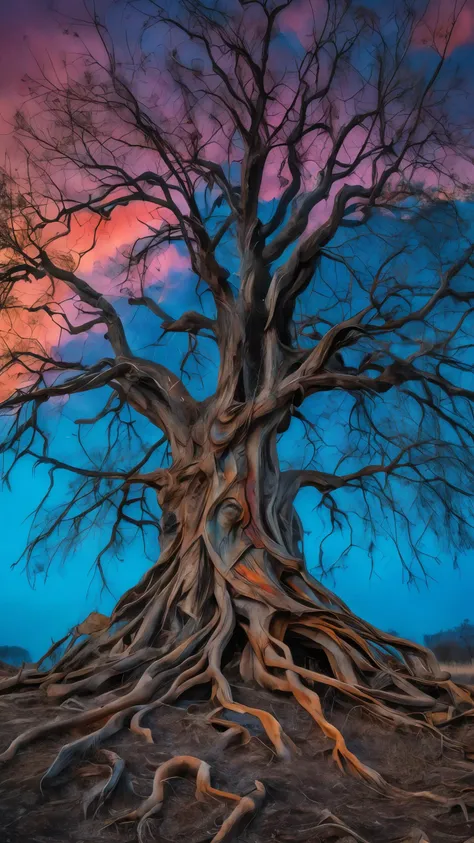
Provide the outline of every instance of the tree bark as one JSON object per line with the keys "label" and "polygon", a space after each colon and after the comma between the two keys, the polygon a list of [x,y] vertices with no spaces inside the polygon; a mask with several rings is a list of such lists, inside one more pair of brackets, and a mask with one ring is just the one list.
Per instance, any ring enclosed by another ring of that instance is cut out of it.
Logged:
{"label": "tree bark", "polygon": [[[330,686],[381,718],[396,723],[407,722],[406,711],[424,712],[425,725],[430,728],[450,706],[470,704],[470,696],[450,682],[449,675],[441,673],[432,654],[422,647],[381,632],[352,614],[344,603],[310,575],[303,557],[301,524],[293,504],[292,473],[280,473],[276,451],[276,433],[282,414],[235,437],[235,444],[221,448],[207,438],[193,462],[175,460],[170,468],[146,476],[146,481],[156,487],[162,513],[161,556],[137,586],[122,596],[110,619],[77,642],[78,630],[58,663],[50,671],[31,670],[1,683],[4,690],[16,685],[41,685],[50,697],[61,699],[75,695],[101,692],[99,707],[63,721],[43,725],[19,737],[2,757],[10,756],[24,742],[75,723],[84,725],[133,708],[132,728],[149,736],[141,722],[150,709],[165,700],[173,700],[197,684],[210,685],[212,698],[229,712],[244,708],[235,703],[226,677],[224,654],[239,662],[242,678],[269,689],[292,693],[335,741],[335,754],[367,777],[367,768],[351,756],[338,733],[326,722],[314,687]],[[279,756],[288,754],[291,743],[269,713],[252,711],[261,721]]]}

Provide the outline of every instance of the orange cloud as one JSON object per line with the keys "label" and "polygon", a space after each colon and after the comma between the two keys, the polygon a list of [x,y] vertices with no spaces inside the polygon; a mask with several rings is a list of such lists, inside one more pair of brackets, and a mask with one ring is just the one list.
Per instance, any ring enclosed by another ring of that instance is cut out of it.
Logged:
{"label": "orange cloud", "polygon": [[24,356],[24,360],[30,371],[19,363],[12,362],[0,378],[0,401],[4,400],[18,388],[24,387],[35,378],[35,374],[41,366],[41,361],[34,358],[33,354],[47,356],[60,339],[60,329],[44,311],[30,312],[26,308],[49,304],[52,300],[49,280],[45,279],[34,283],[20,282],[16,284],[7,308],[3,309],[0,315],[0,365],[5,365],[21,352]]}
{"label": "orange cloud", "polygon": [[82,274],[90,274],[97,265],[119,257],[126,246],[131,246],[137,239],[150,235],[149,225],[158,229],[162,221],[167,218],[166,213],[152,205],[141,202],[134,202],[126,206],[119,206],[113,211],[109,220],[100,220],[96,214],[85,211],[75,217],[72,222],[71,231],[64,239],[61,248],[67,247],[77,259],[81,257],[79,267]]}
{"label": "orange cloud", "polygon": [[[40,307],[46,305],[59,314],[64,313],[72,324],[79,324],[91,318],[90,309],[82,310],[80,301],[65,284],[57,283],[53,286],[48,278],[39,280],[17,282],[5,307],[0,314],[0,366],[20,352],[31,369],[31,374],[21,364],[14,362],[1,377],[0,390],[0,401],[33,379],[41,364],[32,354],[48,356],[69,337],[64,320],[58,315],[54,320]],[[96,231],[98,217],[88,212],[79,215],[74,219],[70,233],[55,242],[49,251],[59,263],[76,266],[76,272],[102,293],[111,297],[127,294],[120,292],[121,274],[111,279],[107,274],[108,265],[138,238],[150,234],[147,223],[158,228],[164,215],[148,205],[135,203],[130,206],[118,207],[107,221],[102,221]],[[150,268],[150,283],[160,281],[162,298],[170,286],[170,274],[189,269],[189,261],[171,244],[154,258]],[[128,285],[134,287],[133,276]]]}
{"label": "orange cloud", "polygon": [[[136,241],[151,236],[153,232],[150,228],[158,230],[163,222],[175,219],[167,210],[157,209],[153,204],[142,202],[135,202],[127,206],[119,206],[113,211],[110,220],[101,220],[97,229],[98,217],[88,212],[78,215],[74,220],[70,232],[63,242],[78,262],[77,273],[81,276],[87,278],[94,287],[105,294],[113,296],[119,294],[123,278],[122,270],[126,265],[128,252]],[[160,281],[163,293],[168,287],[170,274],[189,270],[189,259],[180,253],[174,245],[170,244],[151,259],[145,284]],[[127,285],[133,288],[136,280],[132,271],[127,280]],[[111,267],[114,270],[112,280],[107,272]]]}

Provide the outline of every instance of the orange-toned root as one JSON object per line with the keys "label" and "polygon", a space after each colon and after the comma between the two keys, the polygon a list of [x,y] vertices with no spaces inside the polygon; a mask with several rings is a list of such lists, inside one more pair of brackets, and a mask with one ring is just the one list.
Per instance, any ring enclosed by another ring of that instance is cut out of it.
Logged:
{"label": "orange-toned root", "polygon": [[[81,662],[83,650],[74,650],[49,672],[43,675],[30,669],[2,689],[11,695],[11,688],[39,685],[52,697],[68,696],[58,718],[22,732],[0,756],[0,761],[7,761],[34,740],[78,728],[82,731],[95,723],[95,731],[64,746],[42,779],[44,784],[93,751],[118,730],[127,727],[141,739],[153,743],[152,731],[144,722],[145,717],[165,703],[172,703],[194,686],[211,684],[213,703],[220,707],[208,716],[209,725],[223,730],[216,745],[222,750],[235,741],[246,743],[251,739],[248,731],[219,713],[234,712],[257,718],[279,758],[288,758],[298,751],[273,714],[234,699],[232,689],[223,672],[224,657],[239,625],[248,639],[240,656],[240,671],[244,682],[255,682],[268,691],[292,695],[332,743],[332,755],[339,768],[357,776],[387,796],[425,798],[445,806],[460,805],[465,812],[464,802],[428,792],[407,793],[392,785],[349,750],[340,731],[325,717],[316,688],[328,686],[378,719],[392,725],[428,730],[441,738],[440,727],[474,715],[473,690],[455,685],[426,649],[378,631],[346,610],[323,607],[308,583],[304,589],[299,579],[293,583],[295,594],[302,603],[295,615],[293,596],[287,610],[269,605],[258,591],[252,598],[236,594],[218,571],[214,572],[214,611],[201,627],[197,618],[189,619],[182,628],[177,624],[150,647],[148,639],[149,610],[141,640],[119,639],[112,633],[113,648],[107,651],[104,637],[102,655],[84,666]],[[95,708],[83,707],[74,695],[97,690],[106,676],[127,681],[95,699]],[[323,652],[331,669],[326,674],[297,663],[294,642],[310,656]],[[460,751],[462,746],[446,736],[445,745]],[[104,798],[112,791],[106,781]],[[102,803],[99,791],[92,801]],[[286,595],[282,586],[279,601]],[[66,706],[72,710],[64,717]]]}
{"label": "orange-toned root", "polygon": [[183,777],[190,774],[195,776],[196,782],[195,796],[198,801],[208,797],[227,799],[237,804],[234,809],[224,822],[218,832],[213,838],[211,843],[228,843],[235,838],[244,824],[248,824],[261,806],[265,797],[265,786],[259,781],[255,781],[255,789],[248,795],[242,797],[236,794],[215,788],[211,785],[210,772],[210,766],[205,762],[193,756],[186,755],[173,757],[159,766],[155,773],[152,791],[149,797],[142,802],[137,808],[106,823],[107,826],[120,822],[138,820],[137,832],[139,843],[143,843],[147,822],[161,813],[165,797],[165,782],[174,777]]}
{"label": "orange-toned root", "polygon": [[208,716],[205,720],[211,725],[217,727],[223,727],[225,731],[221,733],[217,743],[218,748],[222,750],[226,749],[230,744],[239,743],[245,745],[249,743],[251,739],[250,733],[243,725],[221,718],[214,716],[222,710],[221,706]]}
{"label": "orange-toned root", "polygon": [[229,816],[222,825],[219,831],[212,840],[211,843],[229,843],[237,837],[244,826],[248,825],[257,813],[265,798],[265,788],[261,781],[255,780],[255,789],[249,794],[241,798],[239,802]]}

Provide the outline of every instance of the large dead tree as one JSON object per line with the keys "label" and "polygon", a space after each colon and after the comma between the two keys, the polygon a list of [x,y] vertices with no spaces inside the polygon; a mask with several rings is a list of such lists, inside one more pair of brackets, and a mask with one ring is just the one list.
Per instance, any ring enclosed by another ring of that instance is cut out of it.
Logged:
{"label": "large dead tree", "polygon": [[[110,618],[94,616],[70,633],[53,668],[44,661],[0,683],[3,694],[36,686],[56,700],[85,695],[84,708],[23,732],[0,757],[4,762],[39,737],[79,728],[85,735],[66,746],[44,776],[47,782],[74,760],[126,725],[141,739],[151,739],[147,715],[202,684],[223,713],[215,722],[232,730],[233,711],[257,717],[279,756],[291,753],[292,743],[270,711],[249,709],[234,699],[225,665],[238,662],[243,680],[296,698],[332,742],[335,762],[389,793],[396,790],[353,754],[323,711],[319,691],[328,687],[387,723],[436,730],[473,704],[471,692],[454,684],[424,647],[382,632],[356,616],[310,572],[319,560],[305,560],[302,525],[294,501],[301,487],[314,487],[331,535],[361,522],[369,559],[383,533],[412,577],[428,562],[427,531],[446,532],[455,547],[469,541],[474,389],[468,367],[474,298],[474,248],[465,235],[458,199],[470,189],[457,177],[468,143],[466,127],[455,120],[455,84],[446,77],[446,58],[457,9],[444,32],[425,30],[424,61],[412,61],[412,46],[423,26],[414,4],[404,4],[380,21],[374,14],[339,3],[315,4],[313,22],[302,44],[281,35],[292,0],[278,4],[261,0],[213,7],[183,0],[170,12],[153,1],[134,10],[144,21],[140,53],[115,42],[97,19],[89,30],[99,43],[54,76],[35,82],[29,107],[17,115],[16,135],[24,160],[19,175],[4,174],[1,227],[1,297],[3,336],[5,451],[50,467],[51,489],[58,471],[76,478],[65,504],[30,541],[30,557],[52,536],[69,543],[106,512],[115,516],[103,551],[114,551],[132,528],[145,529],[157,523],[149,495],[157,495],[160,513],[159,556],[136,586],[120,599]],[[55,451],[43,410],[52,399],[95,393],[106,402],[76,424],[104,430],[102,452],[79,466]],[[153,291],[154,260],[175,242],[185,248],[200,289],[208,292],[203,311],[165,313]],[[119,284],[104,290],[82,266],[123,207],[149,225],[121,257]],[[173,334],[187,335],[189,346],[180,373],[134,353],[128,330],[131,317],[146,310],[164,342]],[[209,348],[220,356],[214,394],[198,401],[184,383],[186,365]],[[313,455],[304,467],[280,467],[277,440],[290,427],[313,440]],[[71,356],[69,337],[97,336],[98,325],[105,328],[104,357]],[[261,785],[243,806],[241,802],[215,840],[225,840],[262,799]],[[165,769],[158,771],[155,792],[132,816],[142,823],[161,806]],[[199,789],[210,793],[209,774],[196,759],[177,758],[175,770],[197,772]],[[157,433],[146,448],[136,430],[141,418]],[[322,531],[320,563],[336,551]],[[276,200],[262,201],[270,178],[280,186]],[[135,464],[123,467],[132,443],[143,448]],[[86,247],[76,233],[87,224],[90,236]],[[343,425],[340,442],[330,438],[336,423]],[[157,462],[165,441],[169,460]],[[49,346],[44,331],[59,339]]]}

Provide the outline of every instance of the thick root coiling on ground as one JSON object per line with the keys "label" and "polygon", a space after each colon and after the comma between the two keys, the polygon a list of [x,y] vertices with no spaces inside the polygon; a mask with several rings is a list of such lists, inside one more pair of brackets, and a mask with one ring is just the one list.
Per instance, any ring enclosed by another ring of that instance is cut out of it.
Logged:
{"label": "thick root coiling on ground", "polygon": [[210,767],[206,762],[195,757],[189,756],[176,756],[160,765],[155,772],[152,791],[149,797],[142,802],[136,809],[113,819],[109,824],[131,820],[138,820],[137,832],[140,843],[142,843],[144,830],[149,819],[155,818],[161,813],[165,796],[165,782],[172,778],[189,774],[195,776],[196,782],[195,796],[198,801],[206,797],[219,798],[234,802],[235,806],[210,843],[229,843],[239,832],[243,825],[250,822],[265,798],[265,786],[259,781],[255,781],[255,788],[250,794],[241,797],[234,793],[223,791],[211,786]]}
{"label": "thick root coiling on ground", "polygon": [[[48,696],[62,701],[58,717],[21,733],[0,756],[0,761],[8,761],[20,750],[39,738],[78,729],[87,733],[64,746],[42,778],[42,786],[101,747],[104,742],[125,727],[145,741],[154,742],[151,730],[146,724],[147,715],[165,703],[171,703],[198,685],[210,685],[212,698],[219,707],[209,717],[209,725],[227,729],[220,737],[222,749],[234,741],[249,742],[249,732],[231,719],[234,712],[258,718],[278,757],[287,759],[296,748],[272,713],[246,705],[234,699],[225,671],[224,658],[229,651],[239,655],[241,678],[271,691],[292,695],[332,743],[332,756],[340,768],[364,779],[370,786],[389,796],[425,798],[445,806],[465,804],[460,800],[429,792],[407,793],[385,781],[378,772],[365,764],[348,748],[341,732],[326,718],[316,689],[328,687],[384,722],[439,733],[439,728],[474,712],[473,689],[456,686],[447,674],[440,671],[432,654],[414,644],[380,632],[353,615],[342,603],[329,604],[326,593],[307,576],[295,576],[273,595],[275,585],[250,581],[241,589],[214,570],[211,595],[208,589],[201,601],[202,617],[185,616],[179,609],[179,591],[168,570],[163,578],[148,578],[129,603],[119,605],[108,627],[71,644],[51,671],[28,669],[0,684],[0,692],[12,693],[40,686]],[[172,769],[195,772],[199,793],[201,786],[211,795],[208,766],[197,759],[178,758],[157,770],[153,794],[131,815],[142,825],[162,808],[164,781]],[[255,811],[264,792],[257,789],[253,795],[241,799],[213,842],[229,840],[241,817]],[[92,795],[98,807],[111,795],[123,768],[113,763],[106,783]],[[310,659],[323,656],[331,670],[327,672],[318,669]],[[132,620],[126,620],[127,613],[143,606]],[[78,710],[64,714],[67,700]],[[86,705],[89,693],[95,698],[94,708]],[[113,624],[125,616],[125,624],[117,629]],[[236,801],[240,797],[214,793]],[[77,698],[86,694],[85,707]],[[448,739],[450,746],[463,749]]]}

